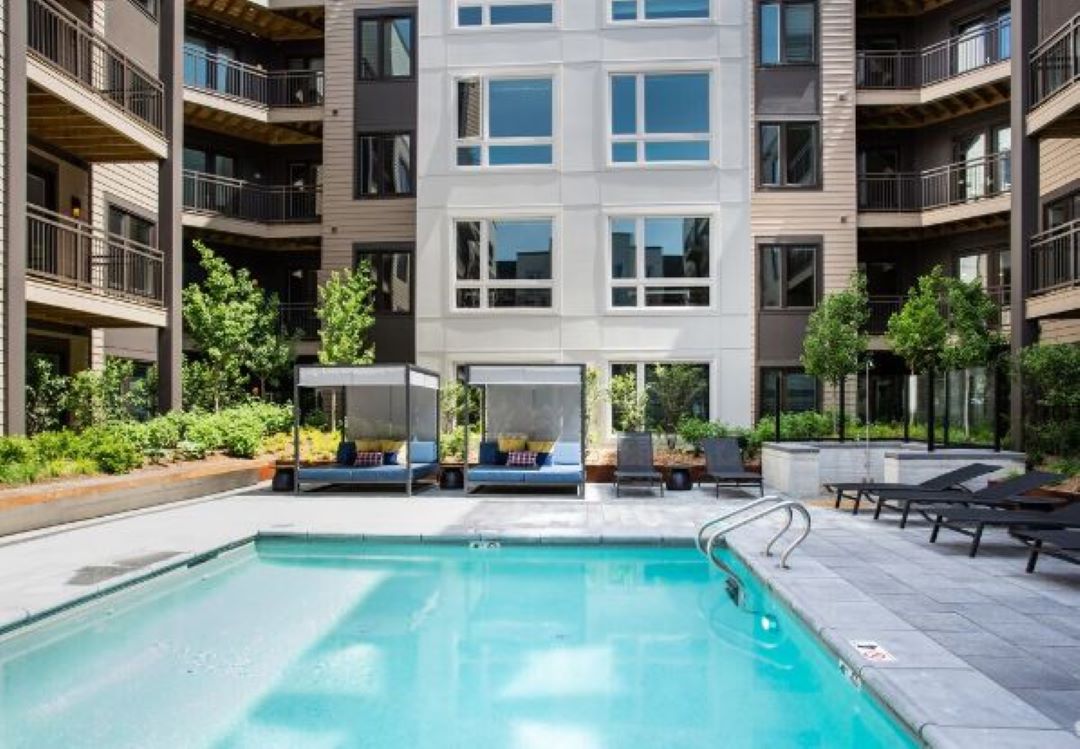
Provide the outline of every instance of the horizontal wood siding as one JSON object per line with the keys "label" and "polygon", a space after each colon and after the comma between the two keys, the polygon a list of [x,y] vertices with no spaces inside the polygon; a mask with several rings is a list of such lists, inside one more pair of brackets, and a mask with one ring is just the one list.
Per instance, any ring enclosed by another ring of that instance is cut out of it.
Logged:
{"label": "horizontal wood siding", "polygon": [[1080,138],[1049,138],[1040,141],[1040,195],[1045,195],[1080,180]]}
{"label": "horizontal wood siding", "polygon": [[1064,319],[1062,320],[1043,320],[1040,324],[1040,334],[1039,339],[1041,343],[1080,343],[1080,320],[1074,319]]}

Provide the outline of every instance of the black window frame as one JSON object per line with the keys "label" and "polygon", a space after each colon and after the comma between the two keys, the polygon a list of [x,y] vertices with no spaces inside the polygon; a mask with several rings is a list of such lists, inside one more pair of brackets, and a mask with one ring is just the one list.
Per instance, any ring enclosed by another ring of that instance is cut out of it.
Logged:
{"label": "black window frame", "polygon": [[[799,366],[761,366],[758,370],[758,420],[775,415],[775,407],[766,409],[765,398],[765,382],[775,383],[776,376],[779,372],[781,382],[776,394],[779,399],[781,413],[792,413],[788,405],[788,391],[787,384],[788,378],[792,375],[812,376],[807,374],[804,368]],[[813,378],[815,382],[814,395],[814,403],[810,408],[802,409],[796,413],[815,411],[820,411],[822,404],[822,386],[819,378]]]}
{"label": "black window frame", "polygon": [[[803,312],[815,309],[821,298],[821,270],[822,247],[820,242],[806,241],[763,241],[757,245],[758,285],[758,307],[762,312],[783,311],[796,311]],[[814,300],[810,306],[800,305],[792,305],[788,304],[789,252],[794,249],[812,249],[814,253],[812,266],[814,274],[813,285]],[[763,263],[765,251],[778,247],[782,252],[779,285],[780,305],[765,306]]]}
{"label": "black window frame", "polygon": [[[757,145],[755,150],[756,164],[756,187],[760,190],[821,190],[823,185],[821,121],[816,119],[798,119],[796,120],[763,120],[758,122],[756,132]],[[786,156],[788,135],[787,131],[790,126],[811,126],[814,146],[813,180],[805,184],[788,181],[790,166]],[[778,157],[780,164],[780,183],[765,182],[762,165],[763,130],[767,127],[779,127],[779,136],[777,141]]]}
{"label": "black window frame", "polygon": [[379,279],[377,275],[381,266],[373,266],[375,289],[372,301],[372,312],[377,317],[411,317],[415,314],[416,296],[416,257],[415,246],[410,243],[399,243],[390,242],[371,244],[355,244],[353,250],[353,268],[358,269],[362,261],[373,256],[395,256],[404,255],[409,257],[409,280],[408,309],[403,311],[384,308],[380,309]]}
{"label": "black window frame", "polygon": [[[360,131],[355,134],[354,151],[354,177],[353,181],[354,199],[359,200],[383,200],[416,197],[416,143],[415,130],[381,131]],[[376,193],[367,193],[361,189],[361,180],[363,176],[361,168],[361,144],[363,138],[383,138],[382,147],[379,152],[379,158],[385,160],[386,156],[385,149],[390,140],[402,136],[409,136],[409,192],[389,192],[382,190]]]}
{"label": "black window frame", "polygon": [[[406,12],[367,14],[356,14],[354,31],[355,79],[358,83],[393,82],[414,81],[417,75],[417,17],[415,13]],[[385,39],[385,27],[391,22],[408,18],[410,26],[409,75],[385,75],[386,48]],[[377,43],[377,74],[373,76],[363,75],[362,33],[363,23],[376,22],[379,28]]]}
{"label": "black window frame", "polygon": [[[785,67],[812,67],[820,65],[820,5],[818,0],[769,0],[757,3],[755,18],[755,39],[757,50],[755,63],[757,67],[769,69]],[[787,6],[808,5],[813,9],[811,51],[810,60],[787,60],[786,13]],[[777,62],[767,62],[762,59],[764,48],[762,41],[763,26],[762,21],[762,12],[763,6],[779,6],[779,45]]]}

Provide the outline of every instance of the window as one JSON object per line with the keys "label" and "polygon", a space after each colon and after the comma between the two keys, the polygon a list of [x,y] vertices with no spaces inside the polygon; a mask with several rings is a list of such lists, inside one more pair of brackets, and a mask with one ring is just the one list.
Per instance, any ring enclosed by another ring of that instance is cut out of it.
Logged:
{"label": "window", "polygon": [[520,219],[460,220],[455,222],[454,248],[456,261],[454,309],[515,308],[548,308],[552,306],[553,287],[552,283],[553,221],[549,218],[524,218]]}
{"label": "window", "polygon": [[413,72],[414,22],[412,16],[399,16],[378,18],[364,17],[358,19],[357,30],[357,42],[358,78],[362,80],[380,80],[412,78]]}
{"label": "window", "polygon": [[710,0],[611,0],[611,21],[660,20],[693,19],[708,19],[710,15],[709,6]]}
{"label": "window", "polygon": [[457,108],[458,112],[456,158],[458,166],[468,167],[522,165],[549,165],[553,163],[553,80],[548,78],[508,78],[492,79],[470,78],[457,81]]}
{"label": "window", "polygon": [[813,245],[778,245],[761,246],[760,287],[762,309],[811,308],[816,305],[817,281],[817,247]]}
{"label": "window", "polygon": [[816,3],[803,1],[783,2],[777,1],[761,3],[759,7],[759,60],[762,65],[792,65],[813,63],[816,56],[815,30],[816,24]]}
{"label": "window", "polygon": [[408,250],[393,250],[365,249],[356,252],[356,265],[366,261],[370,266],[375,287],[373,298],[373,309],[376,314],[389,315],[409,315],[412,310],[412,252]]}
{"label": "window", "polygon": [[160,298],[160,277],[154,272],[158,266],[150,260],[148,249],[156,246],[156,223],[117,206],[108,205],[108,229],[110,234],[105,261],[105,280],[109,288],[126,294],[151,298]]}
{"label": "window", "polygon": [[457,26],[462,27],[470,27],[516,25],[551,25],[554,20],[554,8],[552,2],[535,2],[535,0],[503,0],[499,2],[479,0],[461,0],[457,9]]}
{"label": "window", "polygon": [[708,161],[710,157],[710,75],[706,72],[685,73],[625,74],[612,75],[610,83],[611,106],[611,163],[674,162],[693,162]]}
{"label": "window", "polygon": [[816,378],[806,374],[799,368],[761,368],[760,373],[760,388],[759,417],[765,417],[775,414],[777,406],[777,398],[779,392],[779,407],[782,412],[793,412],[814,411],[818,410],[818,384]]}
{"label": "window", "polygon": [[759,181],[761,186],[776,187],[813,187],[819,185],[818,160],[818,123],[796,122],[764,123],[759,126]]}
{"label": "window", "polygon": [[[669,365],[677,362],[639,363],[612,363],[609,371],[612,377],[629,374],[634,375],[639,393],[644,387],[647,393],[656,379],[656,370],[659,365]],[[706,420],[710,418],[710,367],[709,363],[679,362],[697,370],[704,386],[692,401],[687,415]],[[646,403],[645,426],[646,430],[655,431],[660,428],[661,415],[658,401],[650,395]],[[617,429],[622,416],[613,406],[611,415],[612,425]]]}
{"label": "window", "polygon": [[1075,192],[1047,203],[1044,208],[1043,225],[1043,230],[1053,229],[1076,220],[1080,219],[1080,192]]}
{"label": "window", "polygon": [[613,217],[609,223],[611,297],[610,303],[613,308],[704,307],[710,306],[710,220],[706,217]]}
{"label": "window", "polygon": [[356,180],[356,198],[366,198],[413,195],[413,187],[411,135],[406,133],[395,134],[361,134],[357,135]]}
{"label": "window", "polygon": [[158,20],[158,0],[130,0],[134,5],[144,12],[154,20]]}

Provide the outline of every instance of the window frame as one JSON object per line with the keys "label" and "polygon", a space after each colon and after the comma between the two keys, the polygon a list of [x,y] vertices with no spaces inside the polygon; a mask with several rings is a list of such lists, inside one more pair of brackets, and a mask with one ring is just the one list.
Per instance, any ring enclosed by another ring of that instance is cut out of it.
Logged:
{"label": "window frame", "polygon": [[[353,270],[359,268],[360,262],[368,256],[405,255],[409,257],[409,294],[408,299],[409,307],[408,311],[380,311],[375,306],[375,301],[378,297],[378,293],[374,293],[373,306],[373,314],[377,317],[410,318],[415,315],[416,305],[416,255],[415,246],[409,243],[384,242],[386,243],[357,243],[353,245]],[[373,279],[376,284],[378,279]]]}
{"label": "window frame", "polygon": [[[613,69],[607,70],[606,97],[606,166],[610,169],[624,169],[647,168],[654,166],[690,168],[706,168],[713,165],[715,156],[713,129],[715,119],[713,109],[714,90],[713,69],[696,66],[687,68]],[[708,128],[705,132],[669,133],[649,134],[645,129],[645,114],[646,110],[645,81],[648,76],[675,76],[680,75],[706,75],[707,88],[706,113],[708,120]],[[615,121],[613,84],[616,77],[633,77],[635,84],[635,128],[632,134],[614,134]],[[646,143],[705,143],[708,150],[707,158],[694,160],[646,160]],[[614,161],[612,148],[619,143],[633,143],[636,148],[636,159],[632,161]]]}
{"label": "window frame", "polygon": [[[403,8],[400,12],[383,12],[371,14],[357,13],[354,17],[354,79],[358,84],[416,81],[417,77],[417,54],[418,26],[416,13]],[[389,76],[384,73],[384,65],[386,52],[385,35],[386,25],[390,22],[409,18],[410,24],[409,74],[405,76]],[[375,22],[379,24],[378,43],[378,75],[366,78],[362,73],[363,52],[362,41],[362,30],[364,22]]]}
{"label": "window frame", "polygon": [[775,416],[775,410],[766,410],[764,406],[764,397],[766,374],[771,375],[774,379],[777,372],[781,374],[781,383],[777,395],[781,413],[791,413],[790,409],[785,407],[788,401],[787,397],[787,383],[789,375],[801,375],[810,377],[815,381],[814,396],[814,406],[794,413],[800,413],[812,411],[819,411],[822,405],[822,384],[820,379],[807,374],[802,366],[794,365],[765,365],[757,368],[757,420]]}
{"label": "window frame", "polygon": [[605,24],[611,27],[624,27],[636,25],[701,25],[710,24],[714,21],[716,13],[714,0],[707,0],[707,16],[699,17],[665,18],[645,18],[645,0],[636,0],[635,17],[631,19],[615,19],[614,14],[614,0],[604,0],[606,6],[605,11]]}
{"label": "window frame", "polygon": [[[559,15],[561,3],[557,0],[454,0],[452,7],[451,28],[455,31],[468,33],[480,31],[504,30],[548,30],[559,27],[560,23]],[[553,19],[549,22],[531,23],[491,24],[491,6],[534,5],[546,5],[551,5]],[[459,12],[462,6],[481,8],[481,23],[474,25],[461,25]]]}
{"label": "window frame", "polygon": [[[606,284],[606,309],[609,313],[622,314],[658,313],[692,314],[707,312],[716,309],[716,277],[714,216],[709,213],[691,210],[672,212],[630,212],[618,211],[605,214]],[[650,219],[705,219],[708,223],[708,252],[709,273],[706,277],[681,279],[651,278],[645,275],[645,222]],[[612,271],[614,255],[612,224],[620,220],[632,220],[635,224],[635,276],[631,278],[613,278]],[[704,305],[670,306],[647,306],[645,302],[647,289],[680,288],[684,287],[706,288],[709,293],[709,303]],[[615,288],[631,288],[636,290],[637,299],[635,306],[617,306],[612,302]]]}
{"label": "window frame", "polygon": [[[764,240],[757,242],[757,309],[764,313],[779,313],[790,312],[805,313],[814,310],[820,302],[822,294],[822,242],[818,240],[797,241],[799,240],[770,241]],[[813,287],[814,299],[811,306],[793,306],[788,303],[789,254],[790,249],[812,249],[814,253],[813,263],[814,277]],[[764,296],[763,256],[766,250],[771,248],[780,248],[782,252],[779,284],[780,304],[776,306],[766,306]]]}
{"label": "window frame", "polygon": [[[821,190],[823,185],[821,121],[817,119],[789,119],[774,120],[757,120],[755,133],[756,147],[754,152],[755,164],[756,189],[761,191],[778,190],[786,191],[799,190]],[[813,130],[814,152],[814,180],[808,184],[788,183],[789,165],[787,161],[787,128],[792,125],[811,126]],[[779,137],[777,141],[778,155],[781,167],[780,183],[765,182],[762,167],[763,130],[767,127],[779,127]]]}
{"label": "window frame", "polygon": [[[556,134],[559,130],[560,115],[559,102],[559,82],[557,73],[546,69],[541,71],[505,71],[494,75],[485,73],[463,74],[452,79],[452,111],[454,132],[450,160],[453,169],[468,172],[487,170],[551,170],[556,168],[559,162],[559,154]],[[490,83],[502,81],[524,81],[529,80],[548,80],[551,85],[551,135],[546,137],[534,136],[492,138],[490,118]],[[467,81],[478,81],[480,85],[480,114],[481,132],[479,136],[463,138],[458,133],[460,118],[460,84]],[[549,146],[551,150],[551,163],[524,163],[490,164],[490,150],[492,146]],[[458,151],[462,148],[480,148],[480,164],[459,164]]]}
{"label": "window frame", "polygon": [[[412,198],[416,196],[416,142],[415,131],[411,130],[389,131],[359,131],[355,133],[353,191],[355,200],[390,200],[406,198]],[[396,138],[400,136],[408,136],[410,160],[409,169],[409,180],[410,188],[409,192],[379,192],[375,194],[364,193],[361,189],[361,142],[363,138],[379,137],[386,138]]]}
{"label": "window frame", "polygon": [[[538,213],[462,214],[451,216],[449,223],[449,249],[450,253],[448,306],[451,314],[471,315],[496,314],[537,314],[548,315],[557,313],[559,308],[558,263],[561,238],[561,228],[559,218],[551,212]],[[550,279],[493,279],[490,274],[490,238],[491,224],[498,222],[523,222],[548,220],[551,224]],[[457,279],[458,223],[476,222],[480,223],[479,246],[479,280]],[[515,290],[546,289],[550,291],[551,304],[545,307],[530,306],[491,307],[488,293],[491,289],[511,289]],[[480,304],[476,307],[458,307],[457,292],[462,289],[478,290]]]}
{"label": "window frame", "polygon": [[[711,421],[714,417],[713,412],[713,396],[715,388],[714,377],[715,371],[714,360],[709,360],[686,358],[674,358],[661,360],[647,359],[614,358],[606,361],[606,370],[607,382],[610,383],[614,367],[634,367],[637,388],[637,392],[643,392],[646,385],[646,372],[649,366],[682,364],[706,367],[705,415],[703,419]],[[606,409],[610,434],[615,434],[614,405],[609,402]],[[652,431],[648,423],[649,407],[647,402],[645,416],[645,431]]]}
{"label": "window frame", "polygon": [[[820,65],[820,6],[818,0],[769,0],[756,4],[754,21],[755,25],[755,35],[754,42],[757,51],[754,62],[756,67],[767,69],[799,67],[815,67]],[[785,10],[788,6],[809,5],[813,11],[811,50],[810,60],[800,61],[788,61],[787,56],[787,39],[785,34],[787,17]],[[765,6],[779,6],[779,15],[778,62],[767,62],[762,59],[764,48],[762,37],[764,29],[762,21],[762,11]]]}

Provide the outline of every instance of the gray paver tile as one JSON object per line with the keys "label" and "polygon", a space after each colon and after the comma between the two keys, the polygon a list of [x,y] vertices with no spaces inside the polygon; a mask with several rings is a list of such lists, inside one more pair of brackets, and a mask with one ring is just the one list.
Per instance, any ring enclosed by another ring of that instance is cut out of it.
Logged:
{"label": "gray paver tile", "polygon": [[971,664],[1003,686],[1010,688],[1037,688],[1059,690],[1080,690],[1080,681],[1065,672],[1046,663],[1030,657],[1000,657],[984,655],[972,655],[964,658]]}
{"label": "gray paver tile", "polygon": [[1026,652],[995,635],[981,630],[974,631],[966,630],[964,631],[932,631],[927,634],[945,647],[951,652],[961,657],[972,656],[1022,657]]}
{"label": "gray paver tile", "polygon": [[1061,730],[996,729],[992,730],[960,727],[949,727],[930,725],[923,730],[923,738],[936,749],[1080,749],[1080,738]]}
{"label": "gray paver tile", "polygon": [[[822,630],[821,636],[851,664],[861,672],[869,668],[965,668],[968,664],[924,633],[909,630],[889,631],[857,624],[846,627]],[[885,662],[867,662],[850,643],[872,640],[890,653],[896,660]]]}
{"label": "gray paver tile", "polygon": [[1080,728],[1080,690],[1028,689],[1017,689],[1016,692],[1026,701],[1067,728],[1072,727],[1076,730]]}
{"label": "gray paver tile", "polygon": [[916,628],[928,632],[973,632],[978,630],[978,626],[970,620],[960,614],[947,612],[898,611],[898,615]]}

